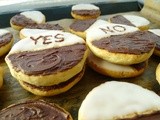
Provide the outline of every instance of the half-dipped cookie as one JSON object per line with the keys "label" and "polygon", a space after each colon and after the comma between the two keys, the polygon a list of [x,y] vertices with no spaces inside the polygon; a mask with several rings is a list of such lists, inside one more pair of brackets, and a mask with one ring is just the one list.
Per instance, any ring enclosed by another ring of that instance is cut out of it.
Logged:
{"label": "half-dipped cookie", "polygon": [[11,32],[5,29],[0,29],[0,56],[1,56],[7,53],[10,49],[13,43],[13,35],[10,33]]}
{"label": "half-dipped cookie", "polygon": [[36,101],[27,101],[19,103],[13,104],[5,108],[0,111],[0,116],[1,120],[73,120],[72,117],[69,112],[68,112],[64,109],[58,105],[53,103],[50,103],[40,100]]}
{"label": "half-dipped cookie", "polygon": [[111,23],[122,24],[132,26],[137,27],[141,30],[147,30],[149,27],[150,21],[143,17],[135,15],[129,15],[125,14],[127,15],[116,15],[110,18],[109,20]]}
{"label": "half-dipped cookie", "polygon": [[87,47],[84,40],[81,38],[73,34],[56,30],[52,30],[52,31],[34,35],[24,39],[15,44],[5,59],[7,64],[8,64],[10,71],[13,77],[15,77],[25,89],[37,95],[45,96],[49,96],[59,94],[68,90],[74,85],[82,78],[84,72],[85,66],[84,68],[86,58],[87,56]]}
{"label": "half-dipped cookie", "polygon": [[28,24],[25,28],[21,29],[19,35],[21,40],[22,39],[28,37],[32,35],[45,32],[51,30],[60,30],[64,31],[64,28],[58,24],[45,23],[43,24],[29,25]]}
{"label": "half-dipped cookie", "polygon": [[101,12],[99,7],[92,4],[75,4],[77,5],[73,5],[71,9],[71,14],[73,18],[81,20],[91,19],[96,18],[100,16]]}
{"label": "half-dipped cookie", "polygon": [[152,91],[146,89],[132,83],[123,82],[111,81],[112,82],[107,82],[102,84],[90,91],[86,97],[83,101],[80,107],[78,114],[78,120],[159,120],[160,116],[160,98],[157,94]]}
{"label": "half-dipped cookie", "polygon": [[75,20],[69,27],[70,32],[79,36],[85,39],[86,37],[86,32],[85,31],[97,20],[95,19],[89,19],[87,20]]}
{"label": "half-dipped cookie", "polygon": [[24,11],[26,12],[21,12],[21,13],[16,15],[11,18],[10,23],[11,27],[15,29],[16,30],[20,30],[25,27],[27,26],[40,24],[45,23],[46,19],[44,15],[44,14],[39,11]]}

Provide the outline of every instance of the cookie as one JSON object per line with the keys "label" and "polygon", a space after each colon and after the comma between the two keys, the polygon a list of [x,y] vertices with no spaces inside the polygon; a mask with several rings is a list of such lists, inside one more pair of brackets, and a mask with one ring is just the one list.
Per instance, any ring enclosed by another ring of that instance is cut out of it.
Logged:
{"label": "cookie", "polygon": [[156,79],[159,83],[160,85],[160,64],[159,64],[156,69]]}
{"label": "cookie", "polygon": [[59,94],[68,90],[82,78],[84,70],[85,67],[84,67],[88,51],[87,47],[84,40],[81,38],[73,34],[56,30],[51,31],[35,35],[24,39],[15,44],[5,59],[8,66],[13,77],[15,77],[25,89],[37,95],[44,96],[49,96]]}
{"label": "cookie", "polygon": [[89,19],[87,20],[75,20],[69,27],[70,32],[79,36],[85,39],[86,38],[86,34],[85,31],[97,20],[95,19]]}
{"label": "cookie", "polygon": [[112,63],[124,65],[128,65],[140,63],[145,61],[149,59],[153,52],[155,47],[155,43],[153,39],[150,38],[150,32],[146,31],[139,31],[138,28],[125,25],[119,24],[108,23],[100,24],[102,20],[97,20],[86,32],[86,40],[87,44],[92,52],[97,56],[100,57],[100,58]]}
{"label": "cookie", "polygon": [[2,87],[3,83],[3,70],[1,66],[0,68],[0,89]]}
{"label": "cookie", "polygon": [[9,51],[13,43],[13,35],[10,33],[11,32],[5,29],[0,29],[0,57],[5,54]]}
{"label": "cookie", "polygon": [[25,39],[23,38],[30,37],[32,35],[40,33],[46,32],[50,30],[60,30],[64,31],[64,28],[62,27],[58,24],[57,24],[43,23],[45,24],[40,24],[34,25],[30,26],[32,25],[28,26],[30,25],[26,26],[26,28],[21,29],[19,34],[20,38],[21,39]]}
{"label": "cookie", "polygon": [[13,104],[5,108],[0,111],[0,116],[1,120],[9,120],[13,119],[20,120],[38,120],[69,120],[73,120],[73,119],[69,112],[68,112],[64,109],[58,105],[53,103],[50,103],[40,100],[36,101],[27,101],[19,103]]}
{"label": "cookie", "polygon": [[132,26],[137,27],[141,30],[145,30],[149,29],[149,27],[150,21],[143,17],[135,15],[129,15],[125,14],[127,15],[116,15],[110,18],[109,20],[111,23],[122,24]]}
{"label": "cookie", "polygon": [[83,20],[97,18],[100,16],[101,12],[98,6],[96,6],[92,4],[75,4],[77,5],[73,5],[71,9],[71,13],[72,17],[76,19]]}
{"label": "cookie", "polygon": [[21,12],[21,13],[16,15],[11,18],[10,23],[11,27],[16,30],[20,30],[25,27],[28,26],[33,26],[39,24],[45,23],[46,18],[45,18],[44,14],[43,14],[39,11],[24,11],[26,12]]}
{"label": "cookie", "polygon": [[96,56],[91,52],[90,51],[88,58],[87,57],[87,62],[92,69],[101,74],[112,77],[113,78],[128,78],[135,77],[142,74],[145,70],[148,64],[148,61],[143,62],[141,63],[130,65],[123,65],[111,63]]}
{"label": "cookie", "polygon": [[152,36],[156,43],[155,49],[154,52],[155,55],[160,56],[160,29],[149,29],[148,31],[152,33]]}
{"label": "cookie", "polygon": [[107,82],[102,84],[90,91],[86,97],[83,101],[79,109],[78,116],[78,120],[113,120],[118,119],[116,120],[124,119],[122,120],[135,119],[141,119],[150,120],[154,118],[157,120],[160,118],[160,98],[157,94],[152,91],[146,89],[132,83],[123,82],[111,81],[112,82]]}

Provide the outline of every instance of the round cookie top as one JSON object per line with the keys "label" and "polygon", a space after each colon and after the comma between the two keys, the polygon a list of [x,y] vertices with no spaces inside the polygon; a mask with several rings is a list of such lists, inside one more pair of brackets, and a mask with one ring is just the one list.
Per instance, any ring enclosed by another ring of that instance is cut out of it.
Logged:
{"label": "round cookie top", "polygon": [[27,120],[34,119],[40,119],[47,120],[51,119],[58,120],[72,120],[72,118],[70,114],[63,109],[58,106],[59,105],[49,103],[42,101],[28,101],[21,103],[12,105],[0,111],[0,117],[2,120],[11,119],[29,119]]}
{"label": "round cookie top", "polygon": [[[124,82],[110,81],[112,82],[107,82],[95,88],[91,91],[89,93],[84,100],[81,105],[78,116],[79,120],[105,120],[120,119],[124,119],[138,117],[140,116],[145,117],[146,114],[150,114],[155,112],[160,111],[160,97],[156,94],[153,92],[143,88],[140,86],[130,83]],[[160,117],[160,113],[159,116],[156,117]]]}
{"label": "round cookie top", "polygon": [[0,29],[0,47],[2,47],[4,45],[8,44],[11,40],[13,37],[14,36],[10,33],[11,32],[5,29]]}
{"label": "round cookie top", "polygon": [[96,6],[92,4],[77,4],[73,6],[72,7],[73,12],[75,10],[99,10],[99,7]]}
{"label": "round cookie top", "polygon": [[120,24],[129,25],[137,27],[146,26],[150,24],[150,22],[145,18],[140,16],[134,15],[129,15],[125,14],[127,15],[118,15],[114,16],[111,18],[110,19],[111,22],[114,23]]}

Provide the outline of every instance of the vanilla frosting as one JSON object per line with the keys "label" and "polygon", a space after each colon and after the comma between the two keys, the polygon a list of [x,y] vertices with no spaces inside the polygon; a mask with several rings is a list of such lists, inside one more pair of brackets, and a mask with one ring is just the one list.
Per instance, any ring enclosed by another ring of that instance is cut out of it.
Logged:
{"label": "vanilla frosting", "polygon": [[160,29],[150,29],[147,31],[149,31],[158,36],[160,36]]}
{"label": "vanilla frosting", "polygon": [[9,33],[9,31],[5,29],[0,29],[0,36],[2,36],[8,33]]}
{"label": "vanilla frosting", "polygon": [[19,14],[26,16],[25,17],[30,19],[34,21],[38,24],[43,23],[45,19],[45,16],[39,11],[25,11],[27,12],[23,12]]}
{"label": "vanilla frosting", "polygon": [[78,4],[73,6],[72,5],[72,10],[99,10],[99,7],[96,6],[92,4]]}
{"label": "vanilla frosting", "polygon": [[156,94],[153,92],[143,88],[140,86],[130,83],[125,82],[111,81],[112,82],[107,82],[96,87],[88,94],[82,103],[80,108],[79,111],[78,120],[106,120],[121,119],[128,118],[128,116],[133,117],[135,117],[135,115],[141,115],[150,112],[154,112],[160,110],[160,97]]}

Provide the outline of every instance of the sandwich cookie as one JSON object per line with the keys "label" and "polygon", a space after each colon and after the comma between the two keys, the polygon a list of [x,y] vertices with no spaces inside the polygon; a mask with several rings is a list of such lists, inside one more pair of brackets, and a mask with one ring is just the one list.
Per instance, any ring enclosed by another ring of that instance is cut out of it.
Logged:
{"label": "sandwich cookie", "polygon": [[36,101],[27,101],[19,103],[13,104],[5,108],[0,111],[0,116],[1,120],[25,120],[23,119],[28,120],[73,120],[73,119],[69,112],[68,112],[64,109],[58,105],[53,103],[50,103],[40,100]]}
{"label": "sandwich cookie", "polygon": [[85,31],[97,20],[95,19],[89,19],[87,20],[75,20],[69,27],[70,32],[79,36],[85,39],[86,37],[86,32]]}
{"label": "sandwich cookie", "polygon": [[45,23],[46,19],[44,15],[45,14],[43,14],[39,11],[24,11],[26,12],[21,12],[21,13],[16,15],[11,18],[10,23],[11,27],[16,30],[20,30],[25,27],[29,25],[29,26],[31,25],[35,25]]}
{"label": "sandwich cookie", "polygon": [[3,83],[3,70],[1,66],[0,68],[0,89],[2,87]]}
{"label": "sandwich cookie", "polygon": [[96,71],[104,75],[105,75],[116,78],[125,78],[134,77],[139,75],[142,74],[147,66],[147,62],[153,52],[155,47],[155,43],[152,36],[152,39],[150,36],[150,32],[146,31],[139,31],[138,28],[125,25],[119,24],[108,23],[101,20],[97,20],[86,32],[86,40],[87,44],[89,47],[91,52],[88,58],[88,62],[91,68],[92,68]]}
{"label": "sandwich cookie", "polygon": [[44,24],[30,25],[26,26],[25,28],[21,29],[19,34],[20,38],[21,39],[25,39],[23,38],[29,37],[35,34],[46,32],[50,30],[60,30],[64,31],[64,28],[62,27],[58,24],[56,24],[44,23]]}
{"label": "sandwich cookie", "polygon": [[73,5],[71,9],[71,13],[72,17],[76,19],[83,20],[97,18],[100,16],[101,12],[98,6],[96,6],[92,4],[75,4],[77,5]]}
{"label": "sandwich cookie", "polygon": [[141,30],[145,30],[149,29],[149,27],[150,21],[143,17],[134,15],[117,15],[112,17],[108,20],[112,23],[121,24],[132,26],[137,27]]}
{"label": "sandwich cookie", "polygon": [[9,51],[13,43],[13,36],[10,32],[10,31],[4,29],[0,29],[0,57],[5,54]]}
{"label": "sandwich cookie", "polygon": [[156,69],[156,79],[160,85],[160,65],[159,63]]}
{"label": "sandwich cookie", "polygon": [[73,34],[56,30],[51,31],[35,35],[24,39],[15,44],[5,59],[7,64],[8,64],[10,71],[13,77],[14,77],[19,81],[23,88],[37,95],[44,96],[50,96],[54,95],[59,94],[68,90],[74,85],[82,78],[84,71],[84,66],[88,51],[84,40],[81,38]]}
{"label": "sandwich cookie", "polygon": [[149,29],[148,31],[152,33],[152,35],[150,36],[154,37],[154,39],[156,43],[155,49],[154,52],[155,55],[160,56],[160,29]]}
{"label": "sandwich cookie", "polygon": [[152,91],[148,90],[137,85],[130,83],[124,82],[110,81],[112,82],[107,82],[102,84],[90,91],[86,97],[83,101],[80,107],[78,114],[78,120],[130,120],[128,119],[137,120],[158,120],[160,117],[160,97]]}

